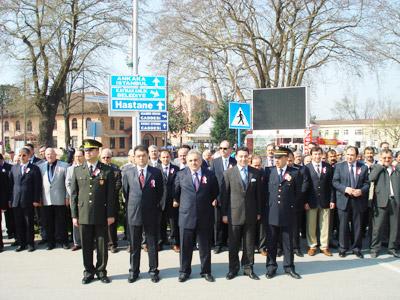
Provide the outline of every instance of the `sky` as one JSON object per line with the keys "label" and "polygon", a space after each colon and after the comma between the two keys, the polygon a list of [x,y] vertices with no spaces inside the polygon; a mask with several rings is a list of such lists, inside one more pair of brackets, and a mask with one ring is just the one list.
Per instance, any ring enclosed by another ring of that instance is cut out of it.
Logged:
{"label": "sky", "polygon": [[[313,79],[309,94],[310,100],[311,114],[317,116],[317,119],[329,119],[333,118],[332,110],[335,102],[345,97],[356,98],[361,106],[367,100],[371,99],[377,101],[389,101],[400,104],[400,98],[399,94],[400,86],[400,65],[393,63],[374,71],[364,68],[361,76],[346,71],[336,64],[331,64],[311,74]],[[16,62],[0,54],[0,84],[14,84],[21,85],[23,80],[23,74],[18,69]],[[129,74],[130,70],[126,65],[126,60],[127,54],[120,50],[115,50],[107,55],[107,59],[99,58],[104,63],[109,74]],[[151,50],[143,43],[139,45],[139,58],[140,56],[139,71],[139,75],[164,75],[162,74],[155,74],[149,67],[151,56]],[[160,4],[160,0],[153,0],[150,5],[155,7]],[[105,82],[107,77],[105,73]]]}

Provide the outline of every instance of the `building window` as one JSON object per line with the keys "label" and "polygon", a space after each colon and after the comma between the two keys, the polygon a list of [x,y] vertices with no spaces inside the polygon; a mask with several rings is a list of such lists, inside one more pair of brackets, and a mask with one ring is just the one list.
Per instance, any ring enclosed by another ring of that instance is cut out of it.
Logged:
{"label": "building window", "polygon": [[21,121],[17,120],[15,126],[17,131],[18,131],[22,130],[20,128],[20,122]]}
{"label": "building window", "polygon": [[28,132],[32,132],[32,124],[31,120],[28,120],[27,125],[27,130]]}
{"label": "building window", "polygon": [[110,140],[110,149],[115,149],[115,138],[111,137]]}
{"label": "building window", "polygon": [[88,127],[88,123],[91,122],[91,118],[87,118],[86,121],[86,130]]}
{"label": "building window", "polygon": [[343,130],[343,134],[346,135],[350,134],[349,133],[349,131],[350,130],[347,129]]}
{"label": "building window", "polygon": [[72,121],[72,129],[77,129],[78,127],[77,119],[75,118],[73,118]]}
{"label": "building window", "polygon": [[78,137],[76,136],[71,136],[71,146],[74,148],[78,148]]}
{"label": "building window", "polygon": [[115,128],[115,120],[112,118],[110,118],[110,130],[114,130]]}
{"label": "building window", "polygon": [[329,130],[325,130],[324,136],[327,137],[329,134]]}
{"label": "building window", "polygon": [[53,136],[53,148],[57,148],[57,136]]}
{"label": "building window", "polygon": [[335,137],[339,135],[339,130],[334,130],[334,135]]}
{"label": "building window", "polygon": [[7,121],[5,121],[4,126],[4,131],[9,131],[9,122]]}
{"label": "building window", "polygon": [[355,135],[362,135],[363,134],[363,130],[361,129],[356,129],[355,131]]}
{"label": "building window", "polygon": [[119,147],[120,149],[124,149],[125,147],[125,137],[120,137],[119,140]]}
{"label": "building window", "polygon": [[10,137],[6,136],[5,139],[5,146],[7,150],[7,147],[10,147]]}
{"label": "building window", "polygon": [[120,130],[124,130],[124,119],[120,119],[119,124],[119,128]]}

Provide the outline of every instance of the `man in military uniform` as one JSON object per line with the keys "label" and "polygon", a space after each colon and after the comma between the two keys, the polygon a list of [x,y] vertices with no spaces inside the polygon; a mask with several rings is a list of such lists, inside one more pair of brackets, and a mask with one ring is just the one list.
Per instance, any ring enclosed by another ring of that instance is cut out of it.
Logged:
{"label": "man in military uniform", "polygon": [[[103,144],[95,140],[88,139],[83,141],[83,146],[86,162],[82,165],[76,167],[73,173],[71,185],[71,213],[73,220],[73,226],[80,226],[80,231],[84,266],[85,270],[82,282],[84,284],[90,283],[94,278],[95,273],[102,283],[109,283],[110,281],[107,275],[106,267],[108,258],[107,246],[108,238],[108,226],[114,223],[114,195],[115,181],[112,169],[108,166],[98,161],[99,149]],[[97,261],[95,268],[93,264],[93,241],[96,241]]]}

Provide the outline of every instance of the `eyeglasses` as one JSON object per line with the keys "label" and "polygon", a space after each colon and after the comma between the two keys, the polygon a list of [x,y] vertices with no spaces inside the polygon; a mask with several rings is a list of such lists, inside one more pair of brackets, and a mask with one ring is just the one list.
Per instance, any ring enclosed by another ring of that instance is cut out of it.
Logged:
{"label": "eyeglasses", "polygon": [[102,159],[111,159],[111,157],[102,157]]}
{"label": "eyeglasses", "polygon": [[218,148],[221,150],[228,150],[228,148],[222,147]]}

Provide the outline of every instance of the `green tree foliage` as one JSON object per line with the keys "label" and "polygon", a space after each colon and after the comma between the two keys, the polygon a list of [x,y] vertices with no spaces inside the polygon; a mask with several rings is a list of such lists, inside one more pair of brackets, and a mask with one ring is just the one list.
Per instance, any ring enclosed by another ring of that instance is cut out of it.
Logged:
{"label": "green tree foliage", "polygon": [[197,104],[195,110],[193,111],[192,118],[191,131],[194,132],[196,131],[198,127],[202,124],[210,117],[210,113],[209,109],[207,105],[207,101],[203,99],[200,99]]}
{"label": "green tree foliage", "polygon": [[236,143],[236,130],[229,129],[228,119],[229,109],[229,101],[223,101],[220,105],[214,116],[214,125],[211,131],[211,137],[213,142],[217,144],[224,140],[228,140],[232,146]]}
{"label": "green tree foliage", "polygon": [[171,104],[172,105],[168,105],[169,121],[169,130],[170,134],[176,137],[184,131],[189,131],[191,127],[191,124],[187,115],[182,105],[175,106]]}

